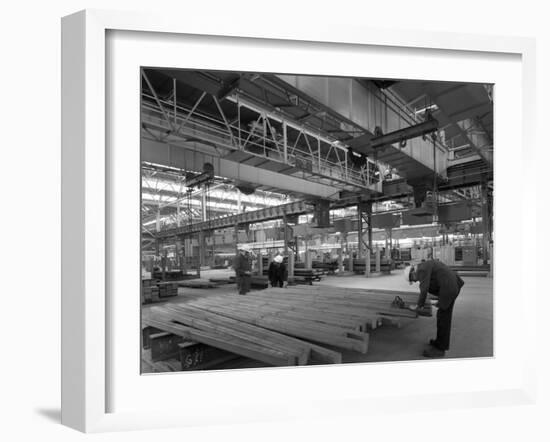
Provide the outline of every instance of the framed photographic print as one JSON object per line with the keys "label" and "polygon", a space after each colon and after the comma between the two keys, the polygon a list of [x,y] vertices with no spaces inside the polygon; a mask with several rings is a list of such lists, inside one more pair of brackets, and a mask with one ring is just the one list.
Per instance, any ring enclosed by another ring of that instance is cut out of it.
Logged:
{"label": "framed photographic print", "polygon": [[[504,280],[503,258],[513,252],[522,266],[529,249],[505,242],[506,231],[518,223],[505,214],[510,197],[525,203],[524,217],[532,215],[523,181],[525,169],[507,153],[513,151],[523,159],[531,154],[534,46],[531,40],[340,27],[264,28],[213,21],[182,25],[171,17],[86,10],[63,19],[63,330],[62,423],[86,432],[362,414],[383,411],[479,406],[531,402],[535,383],[532,352],[533,321],[523,321],[534,301],[533,283],[525,279]],[[395,383],[391,379],[425,379],[428,371],[431,382]],[[509,326],[524,323],[521,335]]]}

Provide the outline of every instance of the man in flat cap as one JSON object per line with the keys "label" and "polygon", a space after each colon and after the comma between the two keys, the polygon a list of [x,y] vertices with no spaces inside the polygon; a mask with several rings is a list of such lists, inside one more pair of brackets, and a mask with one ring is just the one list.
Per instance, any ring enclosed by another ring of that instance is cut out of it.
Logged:
{"label": "man in flat cap", "polygon": [[417,305],[411,307],[419,312],[424,306],[428,292],[438,298],[436,306],[438,308],[437,315],[437,334],[435,339],[431,339],[429,343],[430,347],[423,352],[423,356],[431,358],[443,357],[449,348],[451,329],[452,314],[455,301],[464,283],[458,274],[442,262],[435,260],[430,260],[420,263],[416,266],[406,266],[404,273],[405,279],[411,284],[418,281],[420,292]]}

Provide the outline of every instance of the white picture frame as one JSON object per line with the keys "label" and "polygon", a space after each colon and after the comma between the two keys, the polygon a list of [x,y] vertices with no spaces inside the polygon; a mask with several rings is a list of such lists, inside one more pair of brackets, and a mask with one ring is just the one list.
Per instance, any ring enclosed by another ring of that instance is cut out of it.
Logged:
{"label": "white picture frame", "polygon": [[[524,351],[518,354],[517,377],[498,388],[462,387],[461,392],[432,391],[425,395],[388,388],[387,394],[379,394],[375,405],[368,403],[369,393],[359,389],[352,395],[330,391],[325,398],[313,397],[308,400],[309,408],[300,406],[298,402],[286,412],[275,398],[273,406],[258,410],[252,391],[237,400],[236,408],[250,413],[231,413],[201,404],[192,409],[147,410],[147,403],[133,411],[111,411],[108,394],[114,387],[110,373],[113,357],[109,341],[110,328],[115,320],[111,313],[109,267],[114,259],[109,248],[114,230],[110,229],[112,204],[109,183],[110,177],[108,144],[112,141],[106,130],[108,89],[106,74],[108,50],[107,37],[108,32],[142,32],[141,36],[206,36],[268,42],[272,45],[306,42],[338,46],[336,50],[366,46],[380,50],[396,48],[402,51],[424,50],[434,54],[468,53],[482,60],[484,54],[499,54],[518,58],[521,68],[521,127],[517,129],[523,159],[534,155],[535,47],[533,39],[404,31],[396,32],[371,28],[352,28],[339,25],[302,27],[278,23],[276,27],[258,23],[214,20],[189,22],[182,25],[176,16],[89,10],[65,17],[62,23],[62,356],[62,423],[83,432],[94,432],[207,424],[219,422],[250,422],[272,419],[320,417],[407,409],[408,404],[414,404],[415,409],[447,408],[496,405],[503,403],[533,403],[536,393],[534,337],[536,325],[533,320],[523,322]],[[520,296],[515,300],[519,322],[525,319],[536,300],[534,281],[521,281]],[[252,384],[265,382],[266,372],[253,371],[250,375],[242,371],[236,374],[220,373],[215,375],[216,382],[241,380],[248,375]],[[524,221],[535,217],[535,191],[520,188],[515,191],[526,207],[521,216]],[[361,365],[324,368],[323,376],[332,376],[339,370],[347,376],[360,377],[367,369]],[[267,374],[296,382],[306,381],[302,372],[285,369]],[[386,366],[384,370],[410,370],[420,373],[423,367],[402,363]],[[468,361],[445,361],[450,370],[475,369]],[[532,248],[527,244],[517,250],[525,267]],[[500,224],[498,195],[495,203],[497,234]],[[164,387],[176,381],[176,376],[162,376]],[[495,279],[498,283],[498,245],[497,241]],[[193,381],[205,383],[205,374],[199,374]],[[503,297],[501,305],[510,307],[510,297]],[[495,112],[497,120],[502,113],[497,100]]]}

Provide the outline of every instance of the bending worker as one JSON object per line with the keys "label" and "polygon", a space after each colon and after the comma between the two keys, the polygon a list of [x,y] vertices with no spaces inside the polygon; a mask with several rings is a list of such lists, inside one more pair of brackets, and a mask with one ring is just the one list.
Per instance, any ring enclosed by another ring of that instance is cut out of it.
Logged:
{"label": "bending worker", "polygon": [[238,253],[236,257],[235,256],[234,267],[233,265],[236,275],[236,279],[238,291],[240,295],[244,295],[250,291],[251,281],[251,263],[250,248],[245,244],[243,244],[238,247]]}
{"label": "bending worker", "polygon": [[268,275],[269,285],[272,287],[286,287],[288,279],[288,273],[286,265],[283,261],[283,257],[279,254],[273,258],[273,260],[270,264],[268,270]]}
{"label": "bending worker", "polygon": [[449,348],[451,328],[452,313],[455,301],[464,283],[458,274],[440,261],[429,260],[418,264],[417,267],[409,266],[405,268],[405,278],[411,284],[419,280],[419,287],[420,291],[417,306],[412,308],[418,311],[424,307],[428,292],[438,298],[436,305],[438,309],[437,314],[437,335],[435,339],[431,339],[429,343],[431,347],[423,352],[423,356],[432,358],[443,357]]}

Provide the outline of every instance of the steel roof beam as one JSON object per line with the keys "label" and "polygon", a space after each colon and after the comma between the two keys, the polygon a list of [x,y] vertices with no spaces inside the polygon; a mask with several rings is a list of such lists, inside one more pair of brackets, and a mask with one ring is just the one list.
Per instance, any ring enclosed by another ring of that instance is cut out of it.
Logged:
{"label": "steel roof beam", "polygon": [[189,148],[180,147],[147,139],[142,139],[142,161],[189,170],[201,170],[204,163],[208,162],[214,165],[214,174],[239,182],[244,182],[281,189],[281,192],[316,198],[331,199],[338,199],[339,190],[331,186],[313,182],[309,180],[283,174],[238,163],[222,158],[204,154],[193,149],[194,142],[188,143]]}

